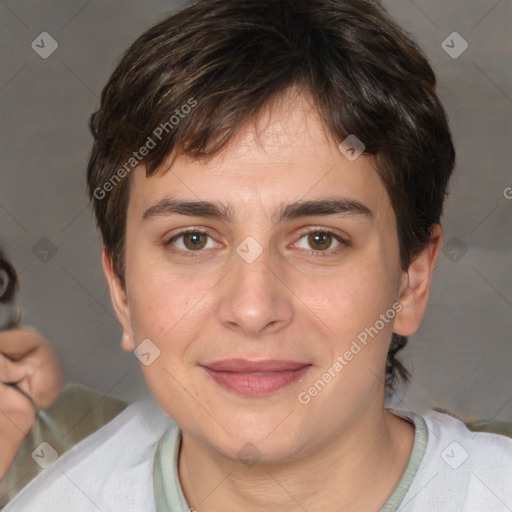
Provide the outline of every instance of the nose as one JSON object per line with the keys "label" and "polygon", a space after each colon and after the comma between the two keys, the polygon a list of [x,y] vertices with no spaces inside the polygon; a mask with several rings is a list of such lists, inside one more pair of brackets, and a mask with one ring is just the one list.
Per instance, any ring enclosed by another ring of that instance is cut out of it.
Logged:
{"label": "nose", "polygon": [[246,260],[237,253],[233,255],[234,265],[223,281],[220,290],[220,297],[217,308],[218,319],[223,325],[231,330],[250,336],[260,336],[274,333],[290,324],[294,313],[292,300],[293,294],[286,284],[286,277],[276,258],[273,258],[268,249],[264,249],[255,261]]}

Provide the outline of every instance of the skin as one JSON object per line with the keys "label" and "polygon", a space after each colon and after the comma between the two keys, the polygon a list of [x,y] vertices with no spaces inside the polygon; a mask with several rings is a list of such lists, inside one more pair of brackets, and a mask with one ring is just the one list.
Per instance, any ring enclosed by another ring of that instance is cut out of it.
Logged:
{"label": "skin", "polygon": [[[378,510],[394,490],[407,465],[414,439],[414,425],[385,411],[385,362],[392,332],[408,336],[417,331],[427,305],[431,278],[443,239],[440,225],[435,227],[431,242],[404,273],[400,270],[396,219],[387,194],[370,158],[364,155],[351,162],[338,149],[306,97],[292,90],[275,106],[241,129],[227,148],[206,162],[179,155],[171,167],[164,164],[156,175],[146,179],[143,167],[133,171],[126,225],[126,289],[121,285],[104,250],[103,262],[115,309],[124,329],[123,348],[131,350],[148,337],[162,353],[150,366],[141,366],[148,384],[161,406],[183,429],[179,461],[179,478],[189,505],[201,512],[323,510],[363,511]],[[198,364],[237,357],[251,360],[282,359],[311,363],[312,367],[301,381],[262,398],[241,396],[220,388]],[[402,309],[307,406],[298,402],[297,396],[318,380],[364,329],[372,325],[399,299]],[[373,220],[356,214],[316,215],[274,223],[271,214],[283,204],[336,196],[356,199],[372,210]],[[217,201],[232,207],[233,221],[173,214],[159,215],[143,221],[144,212],[164,198]],[[173,239],[185,228],[197,228],[211,235],[204,249],[192,251],[183,238]],[[260,244],[264,252],[250,265],[236,253],[236,247],[250,235]],[[333,231],[351,244],[341,246],[334,238],[319,249],[307,234],[320,228]],[[260,459],[249,468],[236,455],[248,442],[257,447]]]}
{"label": "skin", "polygon": [[[56,399],[62,390],[63,382],[63,375],[58,361],[48,342],[38,334],[24,329],[12,329],[0,332],[0,452],[2,456],[0,460],[0,480],[4,477],[12,463],[23,440],[32,427],[35,415],[34,406],[43,409],[48,408]],[[4,384],[6,383],[16,383],[19,390]],[[34,404],[28,399],[26,395],[30,396]]]}

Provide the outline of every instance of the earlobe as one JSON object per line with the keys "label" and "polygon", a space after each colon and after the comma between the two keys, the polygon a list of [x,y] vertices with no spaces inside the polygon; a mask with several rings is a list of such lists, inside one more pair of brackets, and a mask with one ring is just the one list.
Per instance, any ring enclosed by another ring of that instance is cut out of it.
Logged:
{"label": "earlobe", "polygon": [[121,346],[124,350],[131,352],[135,349],[135,345],[134,340],[132,335],[126,332],[124,332],[122,337]]}
{"label": "earlobe", "polygon": [[112,303],[118,319],[123,329],[123,335],[121,345],[124,350],[131,351],[135,349],[134,339],[131,324],[131,319],[129,307],[125,289],[121,283],[114,270],[112,260],[107,252],[105,247],[103,247],[102,254],[102,262],[103,268],[109,287],[111,299]]}
{"label": "earlobe", "polygon": [[397,334],[404,336],[409,336],[413,334],[418,330],[427,307],[432,277],[439,254],[443,238],[442,228],[439,224],[435,224],[432,228],[430,242],[425,248],[410,264],[406,274],[402,278],[402,284],[399,297],[399,301],[402,307],[395,320],[393,331]]}

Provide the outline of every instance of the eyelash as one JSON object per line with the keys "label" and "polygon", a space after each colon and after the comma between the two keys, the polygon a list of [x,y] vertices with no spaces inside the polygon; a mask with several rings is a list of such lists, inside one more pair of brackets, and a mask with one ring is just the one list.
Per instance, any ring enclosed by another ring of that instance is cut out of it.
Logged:
{"label": "eyelash", "polygon": [[[321,250],[313,250],[309,251],[311,256],[318,257],[325,257],[329,255],[335,254],[344,246],[349,247],[351,244],[335,232],[327,229],[319,228],[315,228],[306,230],[300,233],[298,240],[300,241],[301,239],[310,234],[314,234],[331,235],[335,241],[340,242],[339,246],[333,249]],[[181,237],[189,233],[192,233],[206,236],[212,238],[208,233],[200,229],[195,229],[193,228],[182,231],[171,238],[164,243],[164,247],[168,247]],[[181,254],[186,257],[198,257],[203,250],[192,251],[194,250],[173,249]]]}

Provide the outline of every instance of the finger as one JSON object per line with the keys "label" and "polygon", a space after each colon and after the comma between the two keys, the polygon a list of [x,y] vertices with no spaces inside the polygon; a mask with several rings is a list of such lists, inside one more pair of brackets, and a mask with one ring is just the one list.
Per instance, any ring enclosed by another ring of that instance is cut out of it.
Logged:
{"label": "finger", "polygon": [[21,363],[16,363],[10,360],[1,354],[0,355],[0,382],[5,383],[14,383],[19,382],[25,378],[26,378],[28,370],[25,364]]}
{"label": "finger", "polygon": [[0,331],[0,352],[9,358],[17,360],[22,358],[36,350],[41,346],[45,344],[45,340],[40,336],[35,333],[22,329],[11,329],[6,331]]}
{"label": "finger", "polygon": [[32,369],[29,368],[25,374],[24,378],[18,382],[16,386],[17,390],[30,400],[32,404],[34,404],[37,408],[40,405],[36,403],[32,386],[32,382],[31,378],[32,374]]}

